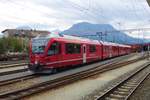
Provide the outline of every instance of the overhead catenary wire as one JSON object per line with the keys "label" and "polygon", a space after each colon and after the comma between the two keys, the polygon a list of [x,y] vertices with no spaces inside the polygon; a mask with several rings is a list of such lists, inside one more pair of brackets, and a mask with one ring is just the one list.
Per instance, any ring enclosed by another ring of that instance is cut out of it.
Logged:
{"label": "overhead catenary wire", "polygon": [[[100,16],[102,18],[103,16],[103,21],[105,17],[106,18],[102,13],[101,11],[100,13],[98,9],[97,11],[92,9],[94,9],[93,5],[92,7],[93,1],[92,4],[90,0],[89,3],[90,3],[89,6],[85,7],[75,3],[69,0],[66,0],[68,4],[72,5],[72,6],[83,13],[84,13],[91,16],[92,17],[97,19],[94,20],[98,22],[100,20]],[[98,21],[98,19],[99,19],[99,20]],[[101,20],[102,20],[102,19],[101,18]]]}
{"label": "overhead catenary wire", "polygon": [[[138,31],[138,33],[145,31],[150,31],[150,28],[132,28],[134,29],[129,29],[115,30],[110,30],[98,32],[99,33],[103,33],[101,34],[106,33],[106,34],[109,33],[122,32],[131,32],[129,33],[136,31]],[[91,34],[87,35],[80,35],[84,37],[85,36],[98,36],[95,34]]]}
{"label": "overhead catenary wire", "polygon": [[[144,13],[145,11],[145,15],[146,13],[149,18],[150,16],[150,10],[149,12],[146,8],[146,4],[145,6],[142,2],[140,7],[143,9]],[[135,1],[139,2],[137,0]],[[137,5],[139,5],[138,3]]]}
{"label": "overhead catenary wire", "polygon": [[137,20],[141,20],[143,17],[139,15],[141,14],[138,14],[138,10],[136,9],[136,5],[135,4],[137,3],[136,0],[131,0],[131,2],[132,6],[131,6],[133,10],[134,14],[137,19]]}
{"label": "overhead catenary wire", "polygon": [[[104,11],[102,7],[100,6],[99,8],[101,9],[97,9],[93,6],[94,2],[95,1],[89,0],[88,0],[87,7],[82,6],[69,0],[65,0],[67,1],[66,4],[71,4],[72,6],[73,7],[80,11],[81,12],[82,12],[87,15],[93,18],[93,20],[97,21],[100,20],[104,20],[104,17],[106,21],[107,20],[107,16],[105,15],[104,15],[103,11]],[[37,11],[37,12],[50,15],[48,12],[44,12],[40,10],[36,9],[38,8],[30,7],[31,6],[24,4],[26,5],[24,5],[21,3],[15,2],[11,0],[10,0],[12,3],[18,5],[27,7],[28,8],[32,8],[32,10]],[[135,7],[135,3],[134,5],[133,0],[132,1],[132,6],[130,7],[131,11],[133,10],[132,14],[133,12],[133,14],[138,20],[142,18],[139,18],[143,16],[141,16],[137,13],[137,9]],[[18,19],[29,21],[31,21],[25,18],[20,18]],[[117,11],[114,12],[120,13],[121,16],[121,13]],[[134,0],[135,2],[136,4],[137,2],[138,1]],[[122,23],[124,22],[120,21],[118,22]],[[15,17],[17,18],[19,17]],[[127,18],[126,16],[125,18]],[[116,23],[118,23],[117,21]]]}
{"label": "overhead catenary wire", "polygon": [[[150,7],[147,8],[149,8],[149,10],[147,9],[146,4],[145,6],[142,2],[142,7],[146,14],[147,14],[148,18],[148,20],[146,21],[150,22],[150,18],[149,17],[150,17]],[[147,5],[148,6],[148,3]]]}

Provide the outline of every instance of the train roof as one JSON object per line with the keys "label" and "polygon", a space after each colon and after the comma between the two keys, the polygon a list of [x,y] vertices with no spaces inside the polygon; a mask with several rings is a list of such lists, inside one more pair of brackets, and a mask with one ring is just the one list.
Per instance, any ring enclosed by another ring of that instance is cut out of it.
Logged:
{"label": "train roof", "polygon": [[130,47],[132,46],[122,44],[110,42],[103,41],[99,41],[104,45],[108,45],[109,47],[109,45],[113,46],[126,47]]}
{"label": "train roof", "polygon": [[109,42],[103,41],[99,41],[101,42],[101,44],[110,46],[108,45],[117,46],[119,45],[116,43]]}
{"label": "train roof", "polygon": [[130,48],[131,46],[130,45],[118,44],[118,46],[122,47],[126,47]]}
{"label": "train roof", "polygon": [[53,33],[51,33],[47,35],[40,35],[34,38],[35,39],[44,39],[45,37],[45,40],[49,40],[51,38],[60,38],[61,39],[74,40],[72,41],[77,40],[84,42],[94,44],[92,43],[96,44],[100,44],[99,43],[103,45],[110,45],[115,46],[126,47],[130,47],[132,46],[115,43],[109,42],[104,41],[106,42],[102,41],[94,40],[82,37],[73,36],[69,35],[59,34],[54,33],[56,34]]}
{"label": "train roof", "polygon": [[90,42],[97,44],[100,42],[97,40],[93,40],[86,38],[74,36],[69,35],[59,34],[49,33],[51,34],[45,35],[40,35],[33,39],[39,39],[43,38],[48,39],[55,38],[64,39],[71,40],[75,41],[73,40],[78,40],[83,42],[87,42],[92,43]]}

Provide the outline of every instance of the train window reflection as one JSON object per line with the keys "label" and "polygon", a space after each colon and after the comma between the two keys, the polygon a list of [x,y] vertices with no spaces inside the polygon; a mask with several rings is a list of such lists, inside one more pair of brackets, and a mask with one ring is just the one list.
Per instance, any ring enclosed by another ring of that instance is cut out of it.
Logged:
{"label": "train window reflection", "polygon": [[79,44],[70,43],[66,43],[65,45],[66,51],[65,49],[66,53],[67,54],[80,54],[81,52],[81,45]]}
{"label": "train window reflection", "polygon": [[58,42],[54,42],[50,47],[48,51],[48,55],[50,56],[51,55],[55,55],[60,53],[60,44]]}
{"label": "train window reflection", "polygon": [[32,48],[32,52],[36,54],[43,53],[45,48],[45,46],[33,46]]}

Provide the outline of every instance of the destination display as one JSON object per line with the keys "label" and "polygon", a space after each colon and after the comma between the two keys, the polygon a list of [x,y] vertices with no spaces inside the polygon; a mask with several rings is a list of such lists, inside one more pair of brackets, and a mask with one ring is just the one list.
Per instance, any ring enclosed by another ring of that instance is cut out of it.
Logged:
{"label": "destination display", "polygon": [[49,39],[47,39],[43,38],[45,39],[41,38],[39,39],[33,39],[32,41],[32,45],[35,46],[44,46],[48,43]]}

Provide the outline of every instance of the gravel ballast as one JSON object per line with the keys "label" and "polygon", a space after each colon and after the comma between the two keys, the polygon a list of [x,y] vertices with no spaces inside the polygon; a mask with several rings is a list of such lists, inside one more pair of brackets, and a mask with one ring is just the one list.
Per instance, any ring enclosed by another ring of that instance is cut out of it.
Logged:
{"label": "gravel ballast", "polygon": [[130,96],[129,100],[150,100],[150,74],[142,83],[141,85],[140,83],[140,85],[135,91],[131,97]]}

